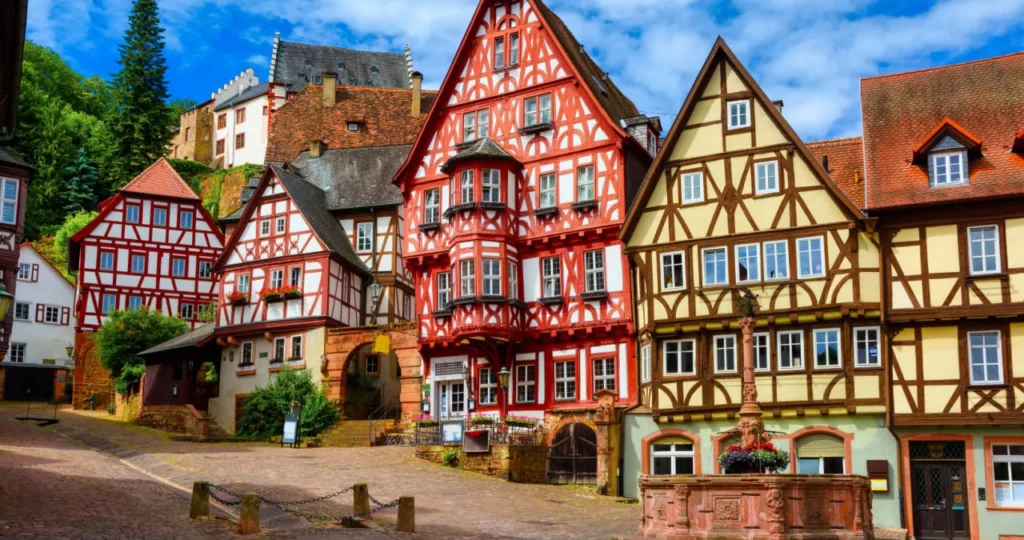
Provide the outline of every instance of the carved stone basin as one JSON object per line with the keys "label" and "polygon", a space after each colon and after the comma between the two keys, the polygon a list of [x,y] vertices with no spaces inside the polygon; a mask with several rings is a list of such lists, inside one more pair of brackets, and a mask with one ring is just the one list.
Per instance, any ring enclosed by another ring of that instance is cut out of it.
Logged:
{"label": "carved stone basin", "polygon": [[872,498],[869,479],[863,476],[847,475],[752,475],[644,476],[640,479],[641,499],[643,512],[639,533],[642,537],[686,540],[691,539],[764,539],[849,540],[874,538],[871,508]]}

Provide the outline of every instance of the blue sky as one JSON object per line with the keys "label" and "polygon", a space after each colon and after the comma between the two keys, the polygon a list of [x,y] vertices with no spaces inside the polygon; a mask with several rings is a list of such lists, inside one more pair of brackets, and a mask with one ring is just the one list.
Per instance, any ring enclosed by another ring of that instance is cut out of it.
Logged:
{"label": "blue sky", "polygon": [[[807,141],[860,134],[859,78],[1024,51],[1024,0],[915,0],[893,1],[851,0],[739,0],[708,2],[693,0],[547,0],[592,55],[645,114],[660,115],[667,126],[673,119],[716,36],[722,35],[772,99],[784,99],[786,117]],[[158,0],[166,33],[171,95],[205,101],[211,92],[251,65],[265,81],[275,31],[287,40],[399,52],[409,43],[416,68],[425,74],[425,87],[439,86],[476,5],[476,0]],[[132,0],[32,0],[29,4],[28,38],[55,49],[81,73],[108,76],[116,70],[117,44],[121,41]]]}

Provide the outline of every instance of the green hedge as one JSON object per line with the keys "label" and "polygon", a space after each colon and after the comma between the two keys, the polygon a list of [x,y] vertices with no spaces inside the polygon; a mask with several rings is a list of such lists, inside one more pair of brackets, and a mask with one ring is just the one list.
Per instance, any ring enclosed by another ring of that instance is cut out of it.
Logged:
{"label": "green hedge", "polygon": [[285,366],[268,386],[258,389],[247,397],[240,421],[238,435],[260,439],[268,439],[282,434],[285,416],[290,412],[293,403],[302,406],[299,430],[300,436],[304,438],[315,436],[335,424],[341,418],[341,412],[337,401],[328,399],[324,386],[318,387],[312,380],[308,370],[295,371]]}

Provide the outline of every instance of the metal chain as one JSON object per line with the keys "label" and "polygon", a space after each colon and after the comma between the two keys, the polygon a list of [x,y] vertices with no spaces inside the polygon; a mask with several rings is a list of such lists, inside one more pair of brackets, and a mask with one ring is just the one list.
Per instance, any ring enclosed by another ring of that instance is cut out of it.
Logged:
{"label": "metal chain", "polygon": [[353,490],[352,486],[324,496],[304,500],[290,501],[277,501],[260,496],[263,501],[276,506],[286,505],[290,506],[297,505],[301,505],[319,502],[333,498],[349,492]]}
{"label": "metal chain", "polygon": [[384,503],[378,500],[371,495],[368,490],[364,486],[363,491],[371,501],[379,506],[383,507],[386,504],[391,504],[389,503]]}
{"label": "metal chain", "polygon": [[[230,506],[240,505],[242,499],[241,495],[218,485],[212,484],[208,484],[207,492],[219,503]],[[217,496],[213,489],[220,491],[237,498],[237,501],[230,501]]]}
{"label": "metal chain", "polygon": [[[309,520],[322,521],[343,521],[347,519],[361,519],[382,510],[399,506],[400,498],[387,502],[382,502],[370,495],[368,490],[363,489],[366,495],[377,507],[358,514],[348,514],[336,517],[319,515],[301,511],[290,507],[324,501],[338,496],[353,490],[353,486],[337,492],[320,497],[305,500],[291,501],[277,501],[261,496],[257,496],[260,501],[276,507],[283,511]],[[235,506],[241,504],[242,496],[236,492],[215,484],[209,484],[208,492],[216,501],[224,505]],[[237,500],[231,501],[220,497],[212,490],[216,490],[237,498]]]}

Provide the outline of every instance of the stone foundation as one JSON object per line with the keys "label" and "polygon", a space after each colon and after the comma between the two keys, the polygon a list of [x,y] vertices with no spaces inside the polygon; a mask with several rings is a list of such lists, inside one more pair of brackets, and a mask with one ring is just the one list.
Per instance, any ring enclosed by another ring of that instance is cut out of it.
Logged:
{"label": "stone foundation", "polygon": [[187,434],[203,439],[208,436],[209,428],[209,421],[207,415],[197,410],[192,405],[175,406],[143,406],[137,421],[138,424],[169,432]]}
{"label": "stone foundation", "polygon": [[458,452],[456,465],[462,469],[519,483],[547,483],[547,446],[491,445],[489,453],[465,453],[460,446],[429,445],[416,447],[416,457],[440,464],[445,449],[452,449]]}
{"label": "stone foundation", "polygon": [[767,540],[794,538],[805,540],[850,540],[871,539],[875,538],[871,511],[872,495],[868,477],[848,475],[781,475],[642,476],[640,481],[642,508],[640,536],[684,540],[712,538],[726,540],[750,539]]}
{"label": "stone foundation", "polygon": [[77,332],[75,336],[75,360],[73,396],[73,405],[75,409],[89,409],[89,399],[91,395],[96,394],[96,410],[105,410],[112,399],[113,387],[109,371],[101,366],[98,348],[95,345],[93,338],[94,334],[89,332]]}

